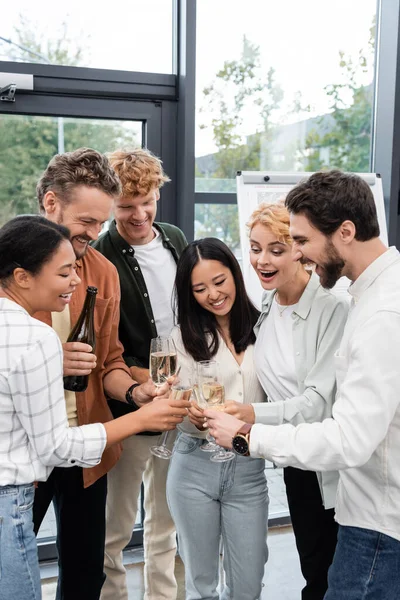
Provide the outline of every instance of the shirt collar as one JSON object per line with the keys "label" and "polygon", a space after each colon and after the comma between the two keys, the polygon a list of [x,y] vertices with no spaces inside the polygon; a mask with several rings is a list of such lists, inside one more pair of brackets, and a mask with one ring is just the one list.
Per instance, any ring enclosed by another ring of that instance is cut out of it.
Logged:
{"label": "shirt collar", "polygon": [[[313,271],[309,280],[299,300],[297,307],[293,312],[303,319],[306,319],[311,309],[315,294],[320,285],[320,282],[318,277]],[[262,314],[269,313],[276,291],[277,290],[265,291],[262,300]]]}
{"label": "shirt collar", "polygon": [[[110,224],[108,231],[111,238],[114,244],[121,250],[126,252],[127,250],[131,249],[131,254],[133,249],[130,245],[118,232],[115,219]],[[157,230],[160,234],[162,238],[163,246],[169,247],[172,245],[167,235],[162,226],[158,223],[154,222],[152,227]]]}
{"label": "shirt collar", "polygon": [[14,310],[12,311],[22,312],[30,316],[27,310],[18,303],[6,297],[0,297],[0,301],[1,309]]}
{"label": "shirt collar", "polygon": [[385,252],[371,263],[349,287],[348,290],[349,294],[353,297],[355,302],[357,302],[361,296],[373,283],[381,273],[389,267],[399,259],[400,255],[396,247],[392,246]]}

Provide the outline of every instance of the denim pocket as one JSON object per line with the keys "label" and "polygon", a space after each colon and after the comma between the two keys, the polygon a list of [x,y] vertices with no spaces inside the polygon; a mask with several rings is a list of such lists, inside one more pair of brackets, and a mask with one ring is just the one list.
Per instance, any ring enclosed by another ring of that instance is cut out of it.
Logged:
{"label": "denim pocket", "polygon": [[185,434],[181,433],[177,439],[174,446],[174,451],[181,454],[188,454],[194,451],[202,440]]}
{"label": "denim pocket", "polygon": [[34,487],[33,485],[29,485],[23,489],[23,491],[21,495],[21,500],[18,507],[20,512],[24,512],[31,509],[33,505],[34,499]]}

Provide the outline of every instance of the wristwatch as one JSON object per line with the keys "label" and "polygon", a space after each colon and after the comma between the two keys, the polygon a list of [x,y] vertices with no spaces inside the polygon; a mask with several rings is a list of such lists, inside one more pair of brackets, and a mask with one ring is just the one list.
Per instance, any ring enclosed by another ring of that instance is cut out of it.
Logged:
{"label": "wristwatch", "polygon": [[126,401],[134,410],[138,410],[140,408],[136,403],[133,398],[133,390],[140,385],[139,383],[135,383],[130,386],[126,392],[125,397]]}
{"label": "wristwatch", "polygon": [[244,424],[238,432],[233,436],[232,441],[232,447],[235,452],[239,455],[244,456],[249,456],[250,454],[249,447],[250,433],[252,426],[251,424]]}

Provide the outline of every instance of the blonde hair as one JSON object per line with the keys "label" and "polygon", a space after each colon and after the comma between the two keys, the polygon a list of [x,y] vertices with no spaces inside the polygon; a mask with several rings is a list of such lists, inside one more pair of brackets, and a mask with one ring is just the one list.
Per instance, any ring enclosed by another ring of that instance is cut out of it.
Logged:
{"label": "blonde hair", "polygon": [[122,196],[126,196],[146,195],[154,188],[161,188],[165,183],[171,181],[162,169],[162,161],[147,149],[139,148],[131,151],[117,150],[109,155],[109,162],[122,183]]}
{"label": "blonde hair", "polygon": [[269,228],[279,241],[292,246],[292,239],[290,236],[289,229],[290,221],[289,214],[282,201],[277,203],[261,203],[252,214],[247,224],[250,234],[253,227],[257,224],[261,224]]}

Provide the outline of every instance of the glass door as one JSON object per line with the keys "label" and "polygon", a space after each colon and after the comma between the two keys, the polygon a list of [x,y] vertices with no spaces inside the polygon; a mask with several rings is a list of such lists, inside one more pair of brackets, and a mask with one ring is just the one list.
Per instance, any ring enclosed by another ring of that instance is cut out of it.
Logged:
{"label": "glass door", "polygon": [[[51,97],[32,96],[21,94],[14,104],[0,102],[0,226],[17,214],[38,213],[36,186],[38,179],[50,160],[56,153],[73,150],[80,147],[90,147],[102,152],[110,152],[118,148],[130,148],[145,146],[159,156],[161,155],[161,102],[95,98]],[[39,559],[50,560],[56,557],[55,539],[56,531],[55,515],[51,504],[38,535]],[[143,487],[139,501],[135,528],[132,534],[131,545],[143,544]]]}
{"label": "glass door", "polygon": [[101,152],[110,152],[121,147],[135,147],[145,145],[146,122],[142,121],[129,121],[79,118],[0,114],[0,178],[2,182],[0,189],[0,226],[13,217],[19,214],[38,213],[38,208],[35,191],[37,182],[52,156],[59,152],[71,151],[80,147],[91,147]]}

